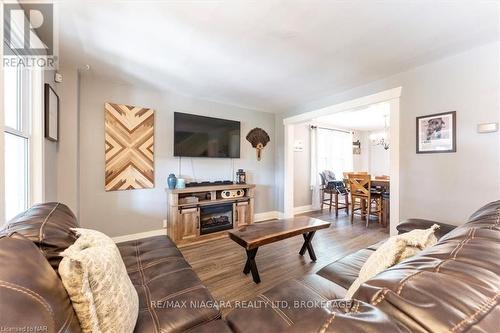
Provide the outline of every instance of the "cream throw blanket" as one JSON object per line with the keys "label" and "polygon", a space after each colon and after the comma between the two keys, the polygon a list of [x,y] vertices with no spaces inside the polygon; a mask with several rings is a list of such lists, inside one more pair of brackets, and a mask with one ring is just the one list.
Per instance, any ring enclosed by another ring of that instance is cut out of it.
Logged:
{"label": "cream throw blanket", "polygon": [[351,299],[362,283],[370,279],[379,273],[390,267],[419,252],[425,248],[434,245],[437,241],[434,231],[440,227],[436,223],[428,229],[417,229],[404,234],[391,237],[374,252],[370,256],[361,268],[358,278],[353,283],[347,292],[345,298]]}

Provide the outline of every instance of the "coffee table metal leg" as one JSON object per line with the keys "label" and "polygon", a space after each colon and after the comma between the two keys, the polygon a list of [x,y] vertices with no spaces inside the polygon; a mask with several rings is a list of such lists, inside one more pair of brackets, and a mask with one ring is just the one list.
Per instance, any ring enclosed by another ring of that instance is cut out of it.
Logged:
{"label": "coffee table metal leg", "polygon": [[304,255],[306,248],[312,261],[316,261],[317,259],[311,242],[314,236],[315,232],[316,231],[311,231],[311,232],[304,234],[303,233],[304,243],[299,252],[300,255]]}
{"label": "coffee table metal leg", "polygon": [[255,258],[258,248],[257,248],[250,250],[246,250],[247,255],[247,259],[243,272],[244,274],[248,274],[251,271],[253,279],[255,283],[260,283],[260,277],[257,268],[255,260]]}

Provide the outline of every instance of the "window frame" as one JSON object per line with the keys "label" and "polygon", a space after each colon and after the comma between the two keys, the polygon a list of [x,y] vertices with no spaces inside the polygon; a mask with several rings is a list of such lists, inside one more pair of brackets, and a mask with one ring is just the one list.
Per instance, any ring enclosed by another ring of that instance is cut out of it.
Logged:
{"label": "window frame", "polygon": [[[33,151],[32,128],[33,102],[33,89],[34,79],[32,70],[21,67],[16,67],[17,75],[16,100],[17,128],[13,128],[4,124],[3,128],[4,142],[6,134],[13,135],[25,140],[26,149],[25,158],[26,169],[24,170],[25,184],[24,195],[25,205],[25,209],[29,208],[33,203],[32,188],[32,180]],[[3,105],[2,110],[5,106],[5,101],[7,97],[3,95]],[[7,211],[4,206],[4,214],[3,219],[7,219],[6,213]],[[8,193],[4,190],[4,204]],[[4,163],[8,163],[7,156],[4,156]],[[3,47],[9,47],[5,42]],[[4,178],[6,170],[3,168]],[[4,147],[3,153],[6,152]],[[21,55],[15,54],[19,57]]]}

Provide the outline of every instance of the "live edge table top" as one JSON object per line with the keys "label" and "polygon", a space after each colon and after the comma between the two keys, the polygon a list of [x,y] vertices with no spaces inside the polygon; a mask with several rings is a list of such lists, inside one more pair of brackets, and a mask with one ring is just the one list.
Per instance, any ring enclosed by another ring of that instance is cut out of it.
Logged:
{"label": "live edge table top", "polygon": [[288,219],[282,219],[277,221],[257,223],[245,226],[235,231],[229,231],[229,235],[231,239],[243,247],[248,250],[254,249],[264,245],[279,241],[288,238],[318,230],[328,228],[331,223],[314,218],[302,216]]}

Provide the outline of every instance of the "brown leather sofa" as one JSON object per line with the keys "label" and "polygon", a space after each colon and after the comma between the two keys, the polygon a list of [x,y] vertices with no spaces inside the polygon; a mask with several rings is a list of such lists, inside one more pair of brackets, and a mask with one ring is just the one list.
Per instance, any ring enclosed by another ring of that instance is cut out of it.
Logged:
{"label": "brown leather sofa", "polygon": [[[261,294],[252,301],[260,306],[233,310],[223,321],[218,310],[211,308],[158,308],[151,305],[162,300],[213,301],[212,297],[182,257],[181,253],[167,237],[155,237],[118,244],[129,274],[140,296],[140,312],[135,332],[255,332],[259,333],[282,332],[497,332],[500,325],[500,276],[500,200],[485,206],[472,215],[467,223],[456,228],[442,223],[437,244],[385,271],[363,284],[355,295],[353,301],[340,301],[358,274],[364,262],[379,244],[358,251],[328,265],[315,274],[283,282]],[[78,225],[69,208],[59,204],[52,203],[36,206],[14,219],[0,234],[0,327],[46,327],[46,332],[81,332],[68,297],[55,270],[59,262],[58,254],[76,239],[68,229]],[[399,233],[431,226],[433,221],[413,219],[399,225]]]}
{"label": "brown leather sofa", "polygon": [[[77,239],[70,229],[79,226],[74,214],[64,205],[57,203],[48,203],[35,206],[13,219],[0,233],[0,331],[5,332],[81,332],[78,320],[74,312],[69,298],[58,275],[57,270],[60,260],[59,254]],[[172,241],[166,235],[148,238],[117,244],[132,282],[136,288],[139,296],[139,313],[135,332],[231,332],[224,321],[220,320],[220,311],[214,307],[189,307],[190,302],[207,303],[214,301],[208,290],[201,282]]]}
{"label": "brown leather sofa", "polygon": [[[303,278],[286,281],[259,295],[254,301],[264,301],[268,306],[232,310],[226,318],[234,332],[439,332],[500,332],[500,326],[500,240],[500,200],[484,206],[471,216],[467,223],[458,227],[441,224],[439,243],[379,274],[362,285],[354,295],[353,301],[331,301],[341,298],[357,276],[364,262],[377,246],[372,246],[347,256],[321,269],[317,274]],[[399,233],[417,228],[423,229],[433,225],[432,221],[413,219],[398,226]]]}

